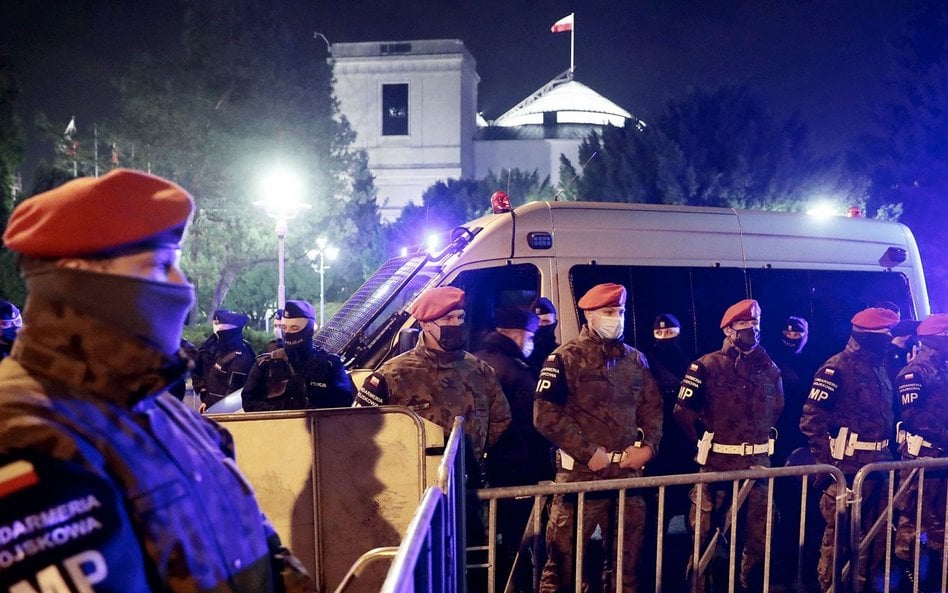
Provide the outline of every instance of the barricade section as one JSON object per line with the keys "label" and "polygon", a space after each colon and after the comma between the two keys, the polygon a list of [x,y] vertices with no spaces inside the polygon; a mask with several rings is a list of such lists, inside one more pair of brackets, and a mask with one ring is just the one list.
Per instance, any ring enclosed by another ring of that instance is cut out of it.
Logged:
{"label": "barricade section", "polygon": [[[444,447],[444,430],[399,407],[351,408],[221,416],[215,417],[235,438],[238,465],[257,492],[259,503],[286,544],[299,556],[322,590],[330,591],[339,586],[362,554],[377,548],[395,548],[401,543],[426,488],[438,482],[438,472],[428,469],[440,460]],[[362,562],[359,576],[346,588],[349,592],[377,592],[390,566],[388,562]]]}

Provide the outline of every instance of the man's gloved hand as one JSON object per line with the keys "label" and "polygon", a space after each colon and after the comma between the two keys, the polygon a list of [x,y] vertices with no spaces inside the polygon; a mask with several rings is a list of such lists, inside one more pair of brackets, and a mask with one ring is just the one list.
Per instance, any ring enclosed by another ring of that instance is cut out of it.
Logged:
{"label": "man's gloved hand", "polygon": [[599,446],[587,465],[588,469],[594,472],[599,471],[609,466],[611,462],[609,456],[603,447]]}
{"label": "man's gloved hand", "polygon": [[643,445],[639,447],[633,446],[627,447],[624,451],[621,459],[619,463],[619,467],[625,469],[631,469],[640,470],[644,468],[645,464],[649,462],[654,455],[652,449],[647,445]]}

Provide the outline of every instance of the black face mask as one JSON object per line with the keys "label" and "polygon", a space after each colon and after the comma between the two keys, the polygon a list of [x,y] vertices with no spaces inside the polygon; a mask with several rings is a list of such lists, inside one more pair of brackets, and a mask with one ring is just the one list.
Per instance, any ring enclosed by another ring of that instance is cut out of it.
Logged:
{"label": "black face mask", "polygon": [[759,343],[759,328],[746,328],[748,329],[736,330],[733,338],[732,339],[735,345],[741,350],[745,352],[748,352],[756,348]]}
{"label": "black face mask", "polygon": [[853,332],[852,336],[861,349],[873,354],[881,355],[885,353],[892,339],[890,335],[886,333],[862,332]]}
{"label": "black face mask", "polygon": [[538,327],[534,335],[534,344],[551,344],[555,342],[555,330],[558,322],[553,323],[545,326]]}
{"label": "black face mask", "polygon": [[0,342],[5,342],[11,344],[14,340],[16,336],[18,328],[13,327],[11,328],[5,328],[0,331]]}
{"label": "black face mask", "polygon": [[663,339],[655,339],[655,349],[659,352],[671,352],[680,350],[679,340],[678,336],[673,338]]}
{"label": "black face mask", "polygon": [[790,339],[782,336],[782,344],[790,353],[797,354],[801,352],[803,348],[806,343],[807,339],[806,337],[802,337],[797,339]]}
{"label": "black face mask", "polygon": [[456,325],[437,326],[440,328],[440,337],[438,341],[439,346],[445,351],[451,352],[460,350],[464,348],[466,344],[468,336],[468,329],[466,324]]}

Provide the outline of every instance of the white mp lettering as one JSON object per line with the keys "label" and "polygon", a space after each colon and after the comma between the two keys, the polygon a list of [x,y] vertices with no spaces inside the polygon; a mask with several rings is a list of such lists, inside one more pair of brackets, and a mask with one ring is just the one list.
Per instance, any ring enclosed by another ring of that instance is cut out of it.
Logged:
{"label": "white mp lettering", "polygon": [[909,392],[901,395],[901,401],[902,405],[909,405],[913,403],[918,397],[918,392]]}
{"label": "white mp lettering", "polygon": [[816,388],[812,388],[808,397],[808,398],[812,400],[819,401],[825,400],[829,398],[829,394],[825,391]]}
{"label": "white mp lettering", "polygon": [[[93,586],[105,580],[108,575],[108,569],[104,558],[98,550],[87,550],[63,560],[63,564],[77,593],[94,593]],[[9,593],[72,593],[62,573],[56,565],[50,565],[36,573],[36,579],[38,590],[25,580],[19,582],[10,587]]]}
{"label": "white mp lettering", "polygon": [[552,385],[551,381],[544,379],[540,379],[537,386],[537,391],[543,391],[551,387]]}
{"label": "white mp lettering", "polygon": [[63,563],[78,592],[83,593],[94,593],[93,586],[105,580],[108,575],[108,566],[102,554],[96,550],[87,550],[66,559]]}
{"label": "white mp lettering", "polygon": [[36,575],[36,578],[39,590],[33,588],[31,584],[25,580],[17,583],[10,587],[9,593],[71,593],[64,579],[57,566],[53,565],[40,570]]}
{"label": "white mp lettering", "polygon": [[679,399],[687,399],[693,396],[693,389],[682,386],[680,389],[678,396]]}

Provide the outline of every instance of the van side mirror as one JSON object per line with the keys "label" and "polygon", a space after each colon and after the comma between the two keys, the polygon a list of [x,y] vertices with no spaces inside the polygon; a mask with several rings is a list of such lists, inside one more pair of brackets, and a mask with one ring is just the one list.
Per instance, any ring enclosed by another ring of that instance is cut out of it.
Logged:
{"label": "van side mirror", "polygon": [[396,354],[401,354],[410,350],[415,347],[419,338],[420,330],[417,328],[404,328],[399,331]]}
{"label": "van side mirror", "polygon": [[887,249],[879,260],[880,266],[889,269],[905,262],[907,258],[907,252],[904,248],[894,247],[889,247]]}

